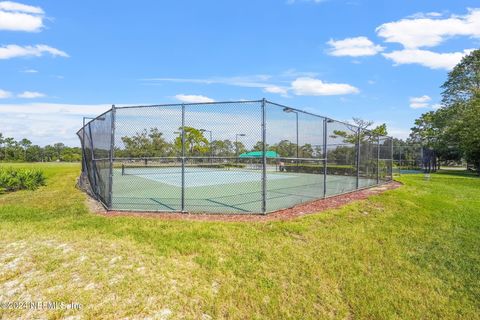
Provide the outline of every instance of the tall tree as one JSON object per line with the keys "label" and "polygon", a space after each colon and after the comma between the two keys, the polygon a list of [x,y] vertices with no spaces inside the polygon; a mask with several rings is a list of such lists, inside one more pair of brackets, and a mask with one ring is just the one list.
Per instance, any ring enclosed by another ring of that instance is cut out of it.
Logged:
{"label": "tall tree", "polygon": [[443,89],[442,96],[442,102],[445,107],[453,107],[457,105],[463,105],[480,95],[480,51],[478,48],[466,56],[448,74],[448,78],[441,87]]}
{"label": "tall tree", "polygon": [[[203,136],[204,132],[198,129],[192,127],[184,126],[184,132],[185,148],[188,155],[192,156],[196,156],[203,155],[207,154],[209,150],[209,141]],[[177,150],[181,150],[182,144],[182,136],[180,132],[179,135],[175,140],[175,146]],[[179,130],[183,129],[180,126]]]}
{"label": "tall tree", "polygon": [[24,161],[26,161],[27,157],[27,150],[32,144],[33,143],[29,140],[25,138],[24,138],[18,143],[22,146],[24,153]]}

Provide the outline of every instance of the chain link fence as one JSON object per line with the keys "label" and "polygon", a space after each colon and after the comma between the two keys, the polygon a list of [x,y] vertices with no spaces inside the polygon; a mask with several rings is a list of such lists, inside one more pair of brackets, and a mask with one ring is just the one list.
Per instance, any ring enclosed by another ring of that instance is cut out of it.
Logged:
{"label": "chain link fence", "polygon": [[352,125],[265,100],[122,107],[115,107],[87,123],[77,133],[82,143],[83,155],[83,174],[87,177],[93,193],[108,210],[228,213],[265,213],[291,207],[297,204],[350,192],[380,184],[392,180],[393,168],[393,150],[392,139]]}
{"label": "chain link fence", "polygon": [[410,144],[400,143],[393,146],[393,162],[394,174],[411,173],[431,172],[437,170],[439,165],[435,150],[418,144]]}

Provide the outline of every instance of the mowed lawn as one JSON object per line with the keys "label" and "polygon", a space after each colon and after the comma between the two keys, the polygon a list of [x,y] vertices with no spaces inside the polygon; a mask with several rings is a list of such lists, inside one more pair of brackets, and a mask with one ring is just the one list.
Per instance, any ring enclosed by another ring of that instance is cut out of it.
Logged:
{"label": "mowed lawn", "polygon": [[428,182],[422,175],[405,175],[397,179],[406,185],[400,188],[336,209],[285,222],[234,223],[230,222],[170,221],[149,218],[125,217],[110,218],[89,213],[85,203],[86,196],[74,187],[81,166],[74,164],[16,164],[41,168],[47,174],[47,185],[35,191],[25,191],[0,195],[0,303],[33,301],[75,303],[81,304],[80,310],[33,310],[0,308],[0,319],[18,318],[27,319],[41,318],[100,319],[319,319],[326,318],[349,319],[480,319],[480,178],[461,172],[443,172],[432,175]]}

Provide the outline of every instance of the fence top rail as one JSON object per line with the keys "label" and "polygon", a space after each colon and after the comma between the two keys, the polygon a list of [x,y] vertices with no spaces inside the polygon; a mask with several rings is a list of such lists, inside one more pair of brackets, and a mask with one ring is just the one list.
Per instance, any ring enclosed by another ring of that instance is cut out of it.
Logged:
{"label": "fence top rail", "polygon": [[112,107],[99,115],[89,121],[85,123],[85,125],[80,128],[76,133],[78,135],[80,134],[80,130],[81,131],[85,128],[90,125],[91,122],[98,120],[108,113],[112,111],[114,107],[112,105]]}
{"label": "fence top rail", "polygon": [[[340,123],[345,125],[351,127],[358,129],[360,128],[363,132],[366,132],[376,136],[371,130],[366,129],[362,129],[359,127],[353,124],[351,124],[347,122],[342,121],[333,119],[328,117],[319,115],[314,113],[308,112],[304,110],[299,109],[285,105],[266,100],[266,102],[272,105],[278,106],[279,107],[286,108],[290,109],[294,111],[313,116],[325,119],[328,121]],[[393,138],[389,136],[379,135],[378,134],[378,138],[388,139],[392,139]]]}
{"label": "fence top rail", "polygon": [[207,105],[230,104],[258,103],[268,103],[275,106],[283,108],[287,108],[296,112],[305,114],[324,119],[328,122],[335,122],[340,123],[351,128],[361,129],[363,132],[371,134],[383,139],[394,139],[389,136],[377,135],[370,130],[366,129],[362,129],[355,125],[342,121],[337,120],[324,116],[323,116],[303,110],[285,105],[280,104],[264,99],[258,100],[250,100],[218,101],[210,102],[188,103],[157,104],[151,105],[145,105],[127,106],[115,107],[114,105],[109,109],[103,113],[88,122],[81,128],[77,132],[78,136],[79,132],[92,122],[99,119],[101,117],[114,109],[123,109],[146,108],[184,106]]}
{"label": "fence top rail", "polygon": [[[220,156],[216,157],[204,156],[184,156],[186,157],[178,156],[172,156],[168,157],[118,157],[111,159],[114,161],[123,161],[136,160],[140,161],[149,160],[173,160],[185,158],[186,159],[196,159],[219,160],[226,160],[224,159],[232,160],[257,159],[261,161],[262,157],[238,157],[226,156],[224,157]],[[289,160],[312,161],[323,161],[325,158],[314,158],[316,157],[308,158],[284,157],[267,157],[267,159],[280,160]],[[91,160],[98,160],[96,161],[104,160],[108,160],[111,158],[97,158]]]}
{"label": "fence top rail", "polygon": [[164,107],[181,106],[185,106],[206,105],[227,104],[253,103],[260,103],[264,100],[235,100],[231,101],[219,101],[209,102],[187,103],[180,103],[164,104],[144,105],[128,106],[116,107],[116,109],[122,109],[143,108]]}

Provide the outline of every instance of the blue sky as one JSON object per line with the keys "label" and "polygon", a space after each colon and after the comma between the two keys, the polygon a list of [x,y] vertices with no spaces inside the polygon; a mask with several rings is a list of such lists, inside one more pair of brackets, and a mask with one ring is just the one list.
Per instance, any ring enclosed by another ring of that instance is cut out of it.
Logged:
{"label": "blue sky", "polygon": [[422,113],[439,107],[441,88],[448,72],[468,51],[480,47],[480,3],[476,1],[363,1],[359,0],[199,1],[84,1],[0,1],[0,133],[20,139],[26,136],[39,145],[61,141],[71,145],[79,145],[75,133],[81,125],[82,117],[99,114],[111,105],[157,104],[187,101],[257,100],[263,98],[341,120],[357,117],[387,124],[389,135],[406,138],[414,120]]}

